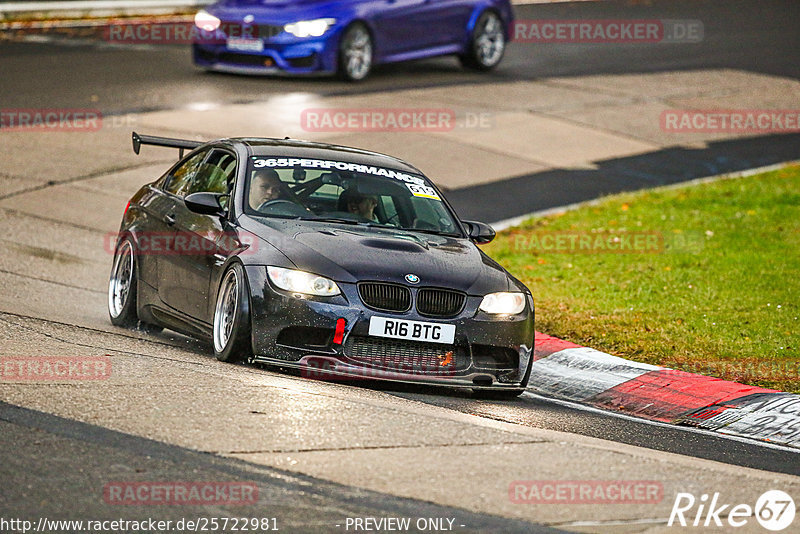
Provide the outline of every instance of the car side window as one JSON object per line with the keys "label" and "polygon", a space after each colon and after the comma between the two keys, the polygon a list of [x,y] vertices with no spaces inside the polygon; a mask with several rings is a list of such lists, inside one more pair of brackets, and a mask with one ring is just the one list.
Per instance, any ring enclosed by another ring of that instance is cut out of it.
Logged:
{"label": "car side window", "polygon": [[192,156],[174,170],[168,180],[165,190],[170,193],[182,197],[188,194],[194,177],[198,168],[208,153],[207,151],[201,151]]}
{"label": "car side window", "polygon": [[[236,157],[231,153],[221,150],[215,149],[204,162],[200,164],[189,188],[189,193],[204,192],[216,193],[226,195],[232,191],[236,173]],[[230,199],[226,197],[220,200],[224,208]]]}
{"label": "car side window", "polygon": [[199,167],[192,181],[190,188],[190,193],[203,192],[208,192],[226,194],[233,182],[236,166],[236,160],[234,156],[224,151],[215,150]]}

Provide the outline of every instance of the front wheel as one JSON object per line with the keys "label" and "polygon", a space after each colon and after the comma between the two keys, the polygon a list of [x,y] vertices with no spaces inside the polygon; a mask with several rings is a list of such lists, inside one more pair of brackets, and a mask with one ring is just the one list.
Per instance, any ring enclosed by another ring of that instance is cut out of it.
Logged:
{"label": "front wheel", "polygon": [[215,355],[218,360],[232,363],[248,359],[252,354],[252,347],[250,337],[251,328],[248,292],[243,266],[235,262],[223,275],[217,295],[213,324],[213,342]]}
{"label": "front wheel", "polygon": [[479,17],[472,32],[468,49],[464,55],[458,56],[464,67],[484,71],[491,70],[499,64],[504,54],[506,43],[502,20],[494,11],[484,11]]}
{"label": "front wheel", "polygon": [[366,27],[360,23],[354,23],[345,30],[342,36],[339,52],[339,65],[338,69],[340,77],[347,81],[360,81],[367,77],[372,67],[373,61],[373,46],[372,39]]}

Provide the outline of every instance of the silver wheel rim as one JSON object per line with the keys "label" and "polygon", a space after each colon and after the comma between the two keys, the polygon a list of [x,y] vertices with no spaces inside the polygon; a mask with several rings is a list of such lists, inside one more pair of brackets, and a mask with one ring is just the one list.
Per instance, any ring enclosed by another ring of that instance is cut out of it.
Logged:
{"label": "silver wheel rim", "polygon": [[115,318],[119,317],[123,310],[128,300],[133,277],[134,265],[134,258],[131,243],[126,239],[119,247],[115,256],[113,270],[109,281],[108,296],[108,305],[111,316]]}
{"label": "silver wheel rim", "polygon": [[215,310],[213,330],[213,339],[215,349],[218,353],[224,351],[231,337],[234,323],[238,309],[238,288],[239,282],[235,270],[231,270],[225,275],[218,294]]}
{"label": "silver wheel rim", "polygon": [[475,40],[475,50],[477,58],[481,64],[488,67],[493,66],[499,62],[503,54],[505,44],[505,40],[501,22],[498,16],[493,13],[489,13],[479,28]]}
{"label": "silver wheel rim", "polygon": [[366,30],[358,26],[348,33],[343,49],[343,57],[345,64],[345,69],[349,77],[356,79],[361,79],[365,77],[371,68],[372,54],[372,46],[370,37]]}

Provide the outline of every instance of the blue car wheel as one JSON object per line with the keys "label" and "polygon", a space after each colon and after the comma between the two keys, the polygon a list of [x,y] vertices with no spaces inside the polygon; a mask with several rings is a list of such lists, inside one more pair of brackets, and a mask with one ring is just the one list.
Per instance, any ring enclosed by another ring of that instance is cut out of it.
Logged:
{"label": "blue car wheel", "polygon": [[367,77],[372,67],[374,50],[372,38],[367,28],[362,23],[354,23],[347,28],[341,37],[339,52],[339,73],[342,78],[348,81],[360,81]]}
{"label": "blue car wheel", "polygon": [[465,55],[460,56],[461,64],[466,67],[484,71],[491,70],[499,64],[504,54],[506,42],[502,19],[493,11],[484,11],[478,19],[473,30],[468,50]]}

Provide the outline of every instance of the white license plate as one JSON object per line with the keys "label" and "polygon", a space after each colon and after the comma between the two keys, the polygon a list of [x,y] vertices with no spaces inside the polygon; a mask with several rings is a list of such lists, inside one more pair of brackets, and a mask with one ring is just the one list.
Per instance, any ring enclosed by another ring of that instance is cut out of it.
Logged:
{"label": "white license plate", "polygon": [[264,44],[262,40],[258,39],[236,38],[229,38],[227,41],[227,49],[233,50],[251,52],[261,52],[264,48]]}
{"label": "white license plate", "polygon": [[371,317],[369,327],[369,334],[375,336],[435,343],[453,344],[455,336],[455,325],[438,323],[432,323],[381,317]]}

